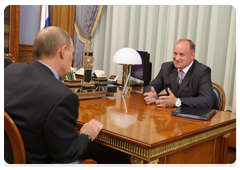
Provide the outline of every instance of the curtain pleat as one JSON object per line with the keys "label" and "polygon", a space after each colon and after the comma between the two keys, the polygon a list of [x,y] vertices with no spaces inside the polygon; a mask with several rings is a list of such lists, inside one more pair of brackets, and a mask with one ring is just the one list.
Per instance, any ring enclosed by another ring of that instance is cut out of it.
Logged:
{"label": "curtain pleat", "polygon": [[84,50],[88,48],[87,41],[90,41],[90,37],[92,36],[94,32],[101,14],[102,10],[102,6],[98,5],[76,5],[75,25],[74,34],[74,47],[75,51],[73,55],[73,67],[77,68],[78,69],[82,67],[82,59],[84,55]]}
{"label": "curtain pleat", "polygon": [[152,79],[157,75],[163,62],[172,61],[173,55],[173,48],[178,39],[183,38],[191,39],[196,45],[196,53],[195,58],[200,62],[208,66],[212,69],[212,81],[219,84],[224,88],[226,95],[226,110],[236,111],[236,27],[236,10],[233,6],[227,5],[151,5],[150,6],[144,5],[124,5],[120,6],[116,5],[114,6],[104,6],[99,23],[92,38],[93,43],[92,48],[94,52],[95,62],[94,69],[100,69],[105,71],[107,76],[114,74],[122,76],[122,66],[112,62],[112,58],[116,51],[124,47],[130,47],[142,51],[148,51],[150,54],[150,60],[152,63]]}

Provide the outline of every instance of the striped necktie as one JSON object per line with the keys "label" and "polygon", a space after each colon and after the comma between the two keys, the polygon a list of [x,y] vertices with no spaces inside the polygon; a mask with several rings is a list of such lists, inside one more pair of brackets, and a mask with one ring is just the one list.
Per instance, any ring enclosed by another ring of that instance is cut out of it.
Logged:
{"label": "striped necktie", "polygon": [[184,72],[182,70],[178,70],[178,77],[177,82],[179,87],[182,82],[184,76]]}

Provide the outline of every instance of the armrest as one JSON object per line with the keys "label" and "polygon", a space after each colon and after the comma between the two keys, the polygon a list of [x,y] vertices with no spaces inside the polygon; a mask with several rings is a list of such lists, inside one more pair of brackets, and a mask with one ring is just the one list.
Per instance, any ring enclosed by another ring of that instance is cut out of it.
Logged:
{"label": "armrest", "polygon": [[80,167],[82,164],[83,163],[78,160],[75,160],[75,161],[64,163],[54,162],[50,162],[48,166],[53,167]]}

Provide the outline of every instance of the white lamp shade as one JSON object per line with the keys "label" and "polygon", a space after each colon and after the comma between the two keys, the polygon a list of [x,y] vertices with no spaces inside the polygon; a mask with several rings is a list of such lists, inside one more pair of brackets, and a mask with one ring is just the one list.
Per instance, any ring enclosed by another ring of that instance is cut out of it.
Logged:
{"label": "white lamp shade", "polygon": [[131,48],[123,48],[119,50],[114,54],[113,59],[113,63],[126,64],[133,64],[138,65],[142,64],[142,61],[141,57],[137,51]]}

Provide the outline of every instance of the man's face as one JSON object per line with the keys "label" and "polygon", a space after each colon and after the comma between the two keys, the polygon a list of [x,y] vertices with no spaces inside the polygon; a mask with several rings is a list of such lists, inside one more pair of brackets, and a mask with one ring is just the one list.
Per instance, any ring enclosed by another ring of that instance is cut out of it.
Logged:
{"label": "man's face", "polygon": [[185,41],[181,41],[179,42],[175,45],[174,50],[173,58],[174,66],[179,69],[183,69],[187,67],[189,65],[190,65],[193,60],[195,56],[195,52],[191,52],[190,49],[190,47],[189,42]]}

